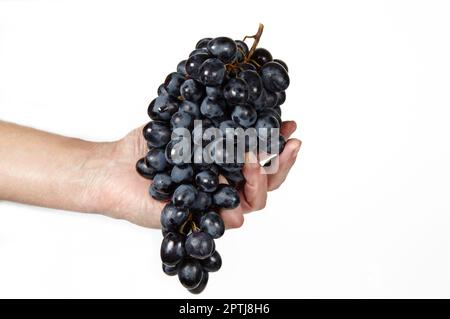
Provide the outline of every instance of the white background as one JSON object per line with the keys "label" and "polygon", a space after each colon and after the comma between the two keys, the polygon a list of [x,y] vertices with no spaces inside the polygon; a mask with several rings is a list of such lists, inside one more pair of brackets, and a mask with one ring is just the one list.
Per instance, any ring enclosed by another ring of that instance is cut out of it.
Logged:
{"label": "white background", "polygon": [[[199,38],[227,35],[237,39],[255,32],[260,21],[266,26],[261,44],[289,64],[291,80],[287,101],[283,107],[283,118],[299,121],[299,131],[295,134],[304,141],[297,165],[281,189],[271,194],[265,210],[247,216],[243,228],[228,232],[217,244],[225,263],[221,272],[211,275],[209,286],[200,297],[450,297],[450,110],[450,7],[447,1],[51,1],[0,1],[0,118],[63,134],[94,140],[115,140],[146,121],[146,108],[166,74],[173,71],[178,61],[186,57]],[[194,297],[181,288],[176,278],[169,278],[162,273],[159,260],[160,232],[104,217],[44,209],[2,202],[0,206],[0,297]]]}

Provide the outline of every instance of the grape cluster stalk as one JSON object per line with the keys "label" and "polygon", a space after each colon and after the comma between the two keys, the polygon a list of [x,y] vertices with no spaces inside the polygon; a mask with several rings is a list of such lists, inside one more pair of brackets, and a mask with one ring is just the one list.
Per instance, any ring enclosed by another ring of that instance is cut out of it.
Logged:
{"label": "grape cluster stalk", "polygon": [[[217,142],[234,137],[227,134],[219,138],[204,134],[208,128],[215,128],[224,133],[231,129],[243,129],[254,128],[258,132],[257,141],[258,147],[264,144],[271,154],[279,154],[284,150],[285,140],[280,134],[275,142],[267,133],[267,129],[279,129],[281,125],[281,105],[285,102],[287,89],[290,82],[286,63],[273,57],[267,49],[257,47],[264,27],[261,23],[256,35],[245,37],[243,41],[226,37],[206,38],[199,40],[187,59],[178,64],[175,72],[170,73],[157,90],[157,97],[152,100],[148,108],[148,114],[151,120],[142,131],[148,146],[148,154],[137,162],[136,169],[141,176],[152,181],[149,190],[150,197],[167,203],[161,213],[162,232],[164,237],[161,246],[162,269],[165,274],[178,277],[181,284],[192,293],[197,294],[204,290],[209,280],[209,273],[218,271],[222,264],[222,259],[215,246],[215,239],[222,237],[225,231],[225,226],[220,214],[226,214],[227,210],[237,208],[240,203],[239,191],[246,182],[242,172],[243,163],[234,154],[232,161],[222,161],[227,152],[218,149]],[[173,156],[181,137],[173,132],[181,128],[200,135],[200,139],[192,144],[210,145],[216,157],[207,161],[202,158],[195,158],[194,152],[185,154],[183,161]],[[250,49],[244,41],[249,38],[254,40]]]}

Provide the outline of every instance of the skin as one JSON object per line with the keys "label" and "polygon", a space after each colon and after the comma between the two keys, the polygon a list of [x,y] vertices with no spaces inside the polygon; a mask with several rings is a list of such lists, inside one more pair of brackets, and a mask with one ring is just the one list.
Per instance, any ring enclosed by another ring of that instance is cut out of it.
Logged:
{"label": "skin", "polygon": [[[92,142],[53,134],[5,122],[0,121],[0,200],[4,200],[51,208],[89,213],[94,213],[125,220],[144,227],[160,228],[160,214],[165,203],[154,200],[148,194],[149,181],[139,176],[135,170],[135,162],[146,154],[147,148],[142,136],[142,127],[137,128],[120,140],[113,142]],[[276,189],[283,183],[296,160],[301,144],[300,140],[292,138],[287,141],[284,151],[279,157],[279,171],[271,175],[261,174],[262,166],[248,163],[244,166],[243,173],[246,179],[246,185],[240,193],[241,203],[237,209],[222,211],[221,215],[227,228],[237,228],[242,226],[245,214],[263,209],[266,203],[268,192]],[[296,123],[292,121],[283,122],[281,134],[288,139],[296,129]]]}

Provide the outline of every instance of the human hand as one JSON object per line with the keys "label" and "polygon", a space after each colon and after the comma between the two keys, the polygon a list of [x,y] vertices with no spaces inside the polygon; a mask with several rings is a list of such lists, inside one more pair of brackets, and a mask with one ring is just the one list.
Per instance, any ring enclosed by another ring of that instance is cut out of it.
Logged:
{"label": "human hand", "polygon": [[[165,204],[150,197],[148,193],[149,181],[138,175],[135,170],[135,164],[140,158],[144,157],[147,151],[147,145],[142,136],[142,127],[134,130],[118,142],[98,144],[94,161],[101,162],[103,157],[104,164],[98,165],[98,171],[92,176],[92,199],[96,202],[94,206],[96,211],[108,216],[127,220],[135,224],[152,228],[160,228],[160,215]],[[262,167],[256,163],[247,163],[242,170],[246,181],[245,185],[240,192],[241,203],[237,208],[230,210],[222,210],[221,215],[227,228],[236,228],[241,227],[244,221],[244,214],[263,209],[266,203],[267,192],[275,190],[283,183],[295,161],[302,142],[297,139],[289,139],[286,144],[285,149],[279,157],[279,169],[277,173],[269,175],[261,173]],[[296,129],[296,123],[292,121],[283,122],[280,132],[287,140]]]}

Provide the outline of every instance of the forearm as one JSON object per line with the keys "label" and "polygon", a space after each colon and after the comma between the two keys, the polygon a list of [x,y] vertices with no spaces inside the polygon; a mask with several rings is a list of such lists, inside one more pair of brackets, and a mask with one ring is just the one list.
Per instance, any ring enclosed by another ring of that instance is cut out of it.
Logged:
{"label": "forearm", "polygon": [[102,147],[101,143],[95,143],[48,133],[17,125],[0,121],[0,199],[53,208],[86,212],[92,212],[96,210],[94,197],[93,180],[97,167],[101,165],[101,161],[97,154]]}

